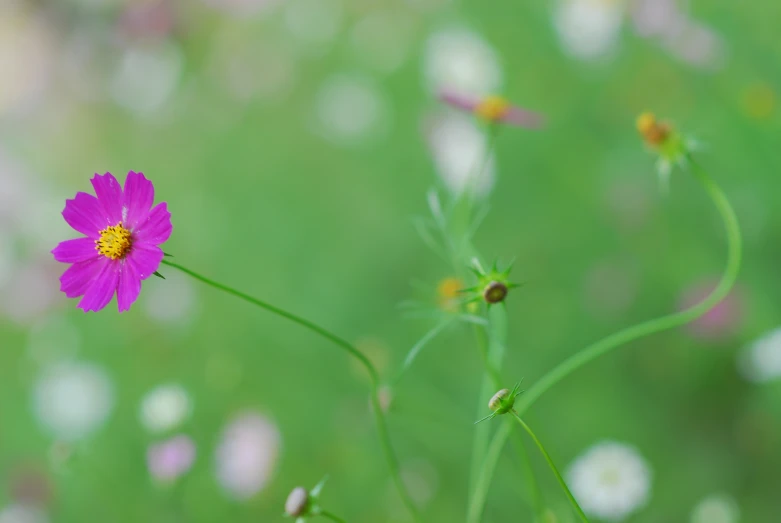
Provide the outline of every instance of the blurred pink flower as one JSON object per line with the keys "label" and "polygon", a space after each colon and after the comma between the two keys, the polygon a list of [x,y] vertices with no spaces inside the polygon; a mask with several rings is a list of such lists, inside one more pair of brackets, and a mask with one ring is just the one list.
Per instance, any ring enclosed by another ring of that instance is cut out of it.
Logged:
{"label": "blurred pink flower", "polygon": [[134,39],[157,38],[163,38],[169,35],[174,29],[176,23],[174,8],[170,0],[151,0],[147,1],[130,3],[121,14],[118,21],[119,30],[126,36]]}
{"label": "blurred pink flower", "polygon": [[202,0],[204,3],[213,8],[218,9],[238,17],[245,17],[261,15],[269,13],[274,7],[281,3],[281,0]]}
{"label": "blurred pink flower", "polygon": [[630,14],[634,27],[639,35],[645,37],[663,36],[673,28],[685,22],[685,16],[679,9],[675,0],[634,0],[630,6]]}
{"label": "blurred pink flower", "polygon": [[37,464],[30,463],[26,463],[12,468],[8,476],[8,491],[11,498],[16,502],[31,507],[37,507],[42,508],[50,505],[54,498],[54,487],[44,468]]}
{"label": "blurred pink flower", "polygon": [[187,435],[179,435],[172,438],[150,446],[147,452],[147,463],[151,476],[160,482],[169,482],[175,480],[190,470],[196,457],[196,448],[194,442]]}
{"label": "blurred pink flower", "polygon": [[687,21],[676,26],[664,36],[663,40],[672,55],[684,62],[701,69],[716,70],[722,67],[726,58],[726,45],[722,37],[715,31],[706,25],[692,21]]}
{"label": "blurred pink flower", "polygon": [[[743,301],[740,296],[739,290],[733,289],[724,299],[699,318],[688,325],[686,329],[693,337],[707,341],[714,341],[730,337],[739,329],[743,316]],[[684,290],[679,301],[679,309],[685,309],[697,304],[707,297],[715,289],[715,284],[710,281],[697,283]]]}
{"label": "blurred pink flower", "polygon": [[216,472],[218,481],[226,491],[234,497],[241,500],[250,498],[265,487],[275,469],[280,442],[280,437],[277,427],[265,417],[255,412],[246,412],[235,417],[224,430],[216,455]]}
{"label": "blurred pink flower", "polygon": [[503,97],[495,96],[479,97],[447,90],[442,90],[439,95],[440,100],[449,105],[462,110],[473,113],[486,121],[494,123],[502,123],[515,126],[529,128],[537,128],[542,126],[544,120],[542,115],[513,105]]}
{"label": "blurred pink flower", "polygon": [[675,58],[700,69],[714,70],[723,66],[726,55],[726,45],[723,39],[716,31],[696,21],[680,8],[675,0],[634,0],[630,7],[630,14],[636,32],[643,37],[657,39]]}

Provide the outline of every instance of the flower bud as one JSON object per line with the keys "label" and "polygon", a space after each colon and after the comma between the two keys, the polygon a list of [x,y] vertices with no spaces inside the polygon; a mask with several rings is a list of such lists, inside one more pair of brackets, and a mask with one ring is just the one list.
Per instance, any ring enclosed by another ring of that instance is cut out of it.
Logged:
{"label": "flower bud", "polygon": [[645,112],[638,117],[636,125],[639,132],[647,144],[652,147],[658,147],[664,144],[670,136],[672,130],[669,124],[657,121],[656,117],[653,113]]}
{"label": "flower bud", "polygon": [[503,302],[509,293],[509,290],[520,286],[519,284],[513,283],[509,280],[509,274],[511,270],[512,264],[503,270],[499,270],[496,261],[490,270],[486,271],[478,260],[476,258],[470,268],[477,278],[476,285],[462,291],[469,303],[479,302],[483,302],[490,306]]}
{"label": "flower bud", "polygon": [[297,487],[292,490],[287,499],[285,505],[285,510],[286,514],[292,517],[298,517],[304,515],[307,511],[309,507],[309,493],[304,487]]}
{"label": "flower bud", "polygon": [[475,422],[475,424],[488,420],[493,419],[494,417],[508,413],[512,411],[517,397],[522,391],[520,391],[520,386],[521,382],[519,381],[513,388],[512,390],[506,389],[502,389],[495,393],[488,403],[488,407],[492,411],[491,414]]}
{"label": "flower bud", "polygon": [[508,293],[508,289],[507,285],[499,281],[491,281],[484,289],[483,294],[484,300],[489,304],[494,304],[503,302]]}
{"label": "flower bud", "polygon": [[503,405],[503,400],[508,397],[510,393],[509,389],[500,389],[489,401],[488,406],[490,410],[495,412],[500,409]]}
{"label": "flower bud", "polygon": [[656,116],[650,112],[644,112],[636,119],[636,127],[647,147],[658,157],[657,164],[657,169],[663,190],[668,190],[670,174],[675,166],[684,167],[687,162],[687,158],[691,151],[697,147],[697,141],[680,133],[670,123],[658,121]]}

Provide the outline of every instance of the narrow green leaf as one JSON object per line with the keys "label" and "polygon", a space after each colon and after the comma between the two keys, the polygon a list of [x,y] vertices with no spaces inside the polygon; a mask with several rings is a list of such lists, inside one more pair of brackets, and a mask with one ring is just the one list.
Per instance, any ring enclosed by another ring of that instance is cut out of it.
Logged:
{"label": "narrow green leaf", "polygon": [[418,355],[427,344],[431,341],[450,323],[451,319],[445,319],[427,332],[410,350],[407,355],[401,368],[393,381],[398,382],[403,375],[411,366]]}

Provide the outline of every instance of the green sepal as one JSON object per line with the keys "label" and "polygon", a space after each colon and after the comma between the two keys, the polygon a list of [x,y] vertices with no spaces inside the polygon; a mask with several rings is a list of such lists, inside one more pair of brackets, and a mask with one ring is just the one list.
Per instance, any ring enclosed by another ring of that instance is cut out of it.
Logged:
{"label": "green sepal", "polygon": [[152,274],[160,278],[165,280],[166,278],[158,271],[156,271]]}
{"label": "green sepal", "polygon": [[311,498],[315,499],[319,496],[323,489],[327,481],[329,476],[327,475],[323,477],[323,478],[316,486],[311,489],[309,493]]}

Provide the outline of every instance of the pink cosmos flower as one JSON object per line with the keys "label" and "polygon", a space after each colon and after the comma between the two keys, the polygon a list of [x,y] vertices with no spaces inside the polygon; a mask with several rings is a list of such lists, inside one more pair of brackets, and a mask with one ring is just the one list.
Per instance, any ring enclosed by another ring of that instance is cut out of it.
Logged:
{"label": "pink cosmos flower", "polygon": [[97,311],[107,306],[116,291],[119,311],[127,311],[140,294],[141,281],[156,273],[165,253],[158,247],[168,239],[173,229],[165,201],[152,208],[155,187],[143,174],[130,171],[123,189],[112,174],[96,175],[91,181],[97,197],[83,192],[77,193],[74,199],[68,200],[62,213],[65,220],[71,227],[87,237],[63,241],[51,252],[57,261],[72,264],[60,278],[61,290],[70,298],[83,296],[77,306],[85,311]]}
{"label": "pink cosmos flower", "polygon": [[[701,340],[714,342],[728,339],[739,331],[745,312],[744,301],[741,288],[739,286],[732,289],[727,296],[699,318],[687,325],[687,329],[690,335]],[[706,298],[717,285],[711,281],[701,281],[684,290],[679,301],[679,309],[681,310],[691,307]]]}
{"label": "pink cosmos flower", "polygon": [[169,482],[175,480],[190,470],[196,458],[196,447],[192,439],[185,435],[178,435],[168,440],[149,446],[147,453],[147,464],[151,475],[160,482]]}
{"label": "pink cosmos flower", "polygon": [[480,97],[444,90],[439,93],[440,100],[449,105],[465,111],[471,112],[485,120],[492,123],[502,123],[524,128],[538,128],[543,125],[544,119],[542,115],[513,105],[504,98],[497,96]]}

